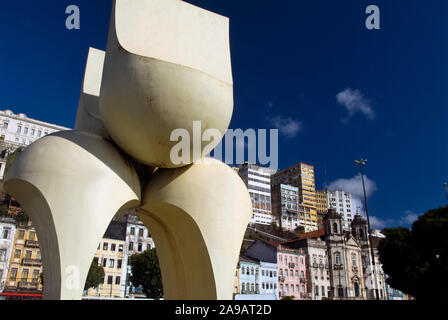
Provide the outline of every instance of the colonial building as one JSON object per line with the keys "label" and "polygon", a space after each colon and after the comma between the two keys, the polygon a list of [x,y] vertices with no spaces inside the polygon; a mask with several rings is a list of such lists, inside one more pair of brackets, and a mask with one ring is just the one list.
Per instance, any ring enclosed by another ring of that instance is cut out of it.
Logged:
{"label": "colonial building", "polygon": [[0,216],[0,293],[4,290],[6,284],[7,276],[9,269],[10,260],[11,254],[13,247],[15,235],[16,227],[16,221],[12,218],[5,216]]}
{"label": "colonial building", "polygon": [[[254,268],[254,287],[255,291],[252,290],[252,286],[250,284],[250,292],[258,294],[268,299],[278,299],[278,276],[277,255],[277,251],[276,247],[262,240],[256,240],[253,244],[246,249],[243,254],[242,259],[240,257],[240,287],[242,290],[244,281],[246,281],[245,290],[248,291],[247,284],[253,278],[242,278],[248,276],[247,265],[248,263],[257,264]],[[250,266],[250,276],[252,276],[252,266]],[[246,266],[246,270],[243,270],[242,266]],[[247,274],[244,276],[243,271]]]}
{"label": "colonial building", "polygon": [[307,295],[310,300],[320,300],[323,298],[328,298],[330,295],[330,291],[331,287],[329,265],[327,253],[327,246],[325,240],[325,230],[321,229],[321,230],[311,232],[299,235],[297,239],[285,242],[284,245],[293,248],[303,250],[306,261],[306,285]]}
{"label": "colonial building", "polygon": [[4,292],[26,293],[41,294],[42,292],[42,284],[40,280],[40,275],[42,271],[42,267],[41,254],[35,230],[30,220],[26,220],[22,222],[17,222],[13,246],[12,248],[8,274],[5,285]]}
{"label": "colonial building", "polygon": [[280,244],[277,247],[277,254],[279,281],[279,297],[288,296],[292,297],[296,300],[303,300],[308,299],[306,273],[306,257],[302,250],[296,250]]}
{"label": "colonial building", "polygon": [[362,263],[365,284],[367,292],[367,299],[376,299],[376,292],[378,289],[378,296],[380,300],[387,300],[387,292],[385,275],[382,268],[382,265],[379,259],[379,254],[377,248],[381,239],[385,237],[378,231],[371,231],[371,238],[370,238],[375,260],[375,266],[373,265],[371,255],[368,236],[368,226],[367,222],[361,215],[357,214],[354,218],[351,226],[353,235],[358,241],[361,247]]}
{"label": "colonial building", "polygon": [[15,114],[10,110],[0,111],[0,142],[1,146],[0,155],[0,179],[3,179],[7,155],[15,150],[19,147],[24,147],[30,144],[39,138],[57,131],[69,130],[69,128],[64,127],[41,121],[29,118],[24,113]]}
{"label": "colonial building", "polygon": [[104,268],[104,278],[97,288],[90,288],[86,291],[88,296],[110,297],[123,298],[125,291],[125,279],[123,279],[123,270],[126,269],[126,256],[125,252],[126,238],[126,223],[113,220],[110,224],[98,246],[94,256],[94,263],[96,263]]}

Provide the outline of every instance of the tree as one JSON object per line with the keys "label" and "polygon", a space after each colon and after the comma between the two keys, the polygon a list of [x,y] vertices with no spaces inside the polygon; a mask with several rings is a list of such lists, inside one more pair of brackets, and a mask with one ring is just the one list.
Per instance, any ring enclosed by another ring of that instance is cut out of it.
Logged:
{"label": "tree", "polygon": [[298,225],[295,230],[295,231],[297,234],[301,234],[305,233],[305,227],[301,225]]}
{"label": "tree", "polygon": [[130,257],[130,262],[132,273],[130,280],[134,285],[141,285],[148,298],[159,299],[163,297],[163,289],[160,270],[159,263],[155,248],[147,250],[139,254],[135,254]]}
{"label": "tree", "polygon": [[94,288],[98,287],[99,284],[102,283],[105,275],[104,270],[104,268],[96,263],[94,259],[91,264],[86,280],[84,288],[84,290],[88,290],[90,288]]}
{"label": "tree", "polygon": [[24,149],[23,147],[18,147],[16,150],[9,154],[8,154],[6,163],[5,167],[4,176],[6,177],[8,171],[11,166],[16,159]]}
{"label": "tree", "polygon": [[292,296],[284,296],[279,300],[294,300],[294,297]]}
{"label": "tree", "polygon": [[390,286],[413,296],[417,299],[426,300],[448,300],[448,248],[448,206],[431,210],[422,215],[413,223],[411,231],[407,228],[398,228],[384,229],[383,234],[387,237],[380,242],[378,249],[384,272],[390,277],[386,280]]}

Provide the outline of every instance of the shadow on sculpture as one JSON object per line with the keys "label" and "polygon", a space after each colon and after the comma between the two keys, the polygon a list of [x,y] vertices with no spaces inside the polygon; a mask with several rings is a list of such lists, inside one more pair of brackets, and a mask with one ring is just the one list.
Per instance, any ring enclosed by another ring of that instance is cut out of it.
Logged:
{"label": "shadow on sculpture", "polygon": [[179,128],[185,129],[193,137],[193,121],[201,121],[203,131],[216,128],[223,135],[229,124],[233,110],[233,91],[227,18],[178,0],[116,0],[113,5],[107,52],[91,48],[88,55],[74,131],[64,131],[41,138],[25,149],[11,167],[5,180],[5,190],[21,203],[35,225],[40,244],[45,275],[44,299],[80,299],[86,276],[96,248],[114,215],[121,209],[136,208],[139,216],[151,232],[157,247],[166,299],[232,299],[234,275],[244,232],[251,217],[251,202],[246,186],[231,168],[219,161],[208,158],[198,158],[191,148],[189,163],[175,164],[170,157],[170,150],[177,142],[170,139],[172,131]]}

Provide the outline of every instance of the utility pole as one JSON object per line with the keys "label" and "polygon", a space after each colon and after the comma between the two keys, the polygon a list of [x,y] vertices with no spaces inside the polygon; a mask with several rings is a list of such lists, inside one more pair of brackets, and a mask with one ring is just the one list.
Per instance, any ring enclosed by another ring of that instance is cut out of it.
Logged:
{"label": "utility pole", "polygon": [[372,243],[371,236],[372,232],[371,231],[371,227],[369,214],[367,200],[364,178],[364,176],[363,167],[366,165],[367,159],[362,159],[362,158],[359,160],[355,160],[354,163],[360,167],[360,171],[362,180],[364,199],[366,210],[366,214],[368,226],[368,230],[369,234],[368,239],[370,251],[372,262],[372,266],[373,270],[372,271],[374,278],[375,285],[374,291],[375,289],[376,300],[379,300],[379,295],[378,284],[376,274],[376,265]]}
{"label": "utility pole", "polygon": [[448,201],[448,183],[446,182],[444,182],[444,185],[443,183],[445,191],[447,199],[447,203]]}

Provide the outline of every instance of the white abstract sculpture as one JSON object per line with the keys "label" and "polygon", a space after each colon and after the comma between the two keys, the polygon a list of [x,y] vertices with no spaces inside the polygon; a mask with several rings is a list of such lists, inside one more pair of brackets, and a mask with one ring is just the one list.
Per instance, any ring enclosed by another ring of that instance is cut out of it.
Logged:
{"label": "white abstract sculpture", "polygon": [[[171,131],[180,128],[192,133],[193,121],[202,121],[202,130],[217,129],[223,135],[229,124],[233,109],[233,90],[228,33],[228,19],[178,0],[116,0],[113,5],[107,52],[90,48],[81,92],[75,129],[46,136],[27,147],[12,165],[5,180],[5,190],[20,202],[35,224],[41,248],[45,281],[44,299],[80,299],[88,270],[98,243],[115,213],[122,209],[135,208],[154,238],[159,258],[166,299],[231,299],[234,274],[245,229],[251,217],[251,201],[246,187],[237,174],[225,164],[209,158],[197,158],[192,151],[189,163],[175,164],[170,157],[170,150],[177,143],[170,140]],[[212,141],[215,147],[220,141]]]}

